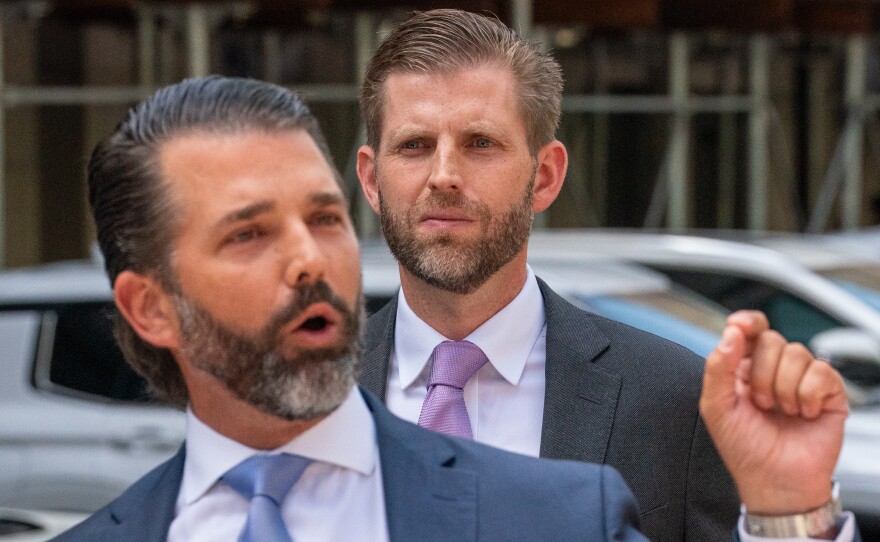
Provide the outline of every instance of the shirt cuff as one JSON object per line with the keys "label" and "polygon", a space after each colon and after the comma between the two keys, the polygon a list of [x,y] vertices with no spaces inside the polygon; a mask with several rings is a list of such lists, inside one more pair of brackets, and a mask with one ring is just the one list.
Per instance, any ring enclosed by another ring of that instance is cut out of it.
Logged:
{"label": "shirt cuff", "polygon": [[[819,539],[811,538],[772,538],[760,537],[748,534],[745,529],[744,517],[741,513],[737,527],[739,538],[741,542],[828,542]],[[850,512],[843,512],[845,519],[840,532],[834,542],[853,542],[855,535],[855,520],[854,515]]]}

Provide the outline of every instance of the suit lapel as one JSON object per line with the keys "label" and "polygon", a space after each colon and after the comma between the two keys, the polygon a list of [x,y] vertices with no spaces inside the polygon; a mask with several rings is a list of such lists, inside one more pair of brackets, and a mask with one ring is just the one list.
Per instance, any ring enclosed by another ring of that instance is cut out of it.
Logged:
{"label": "suit lapel", "polygon": [[603,463],[608,445],[621,386],[620,376],[603,369],[592,361],[609,347],[611,341],[594,325],[589,316],[560,297],[538,278],[539,285],[544,298],[547,329],[546,352],[546,384],[540,453],[542,457]]}
{"label": "suit lapel", "polygon": [[361,371],[359,382],[360,386],[384,401],[390,367],[390,356],[394,341],[394,334],[398,297],[394,296],[388,304],[368,319],[364,335],[364,346]]}
{"label": "suit lapel", "polygon": [[109,539],[143,542],[165,542],[174,513],[175,506],[182,477],[186,448],[182,446],[177,454],[151,474],[145,484],[130,489],[110,505],[110,515],[117,523],[111,532],[118,532],[118,536]]}
{"label": "suit lapel", "polygon": [[365,393],[368,405],[373,412],[377,431],[389,532],[391,542],[407,542],[413,540],[436,542],[451,540],[467,542],[476,540],[478,476],[475,472],[455,468],[456,454],[446,439],[429,431],[420,429],[391,415],[377,399]]}

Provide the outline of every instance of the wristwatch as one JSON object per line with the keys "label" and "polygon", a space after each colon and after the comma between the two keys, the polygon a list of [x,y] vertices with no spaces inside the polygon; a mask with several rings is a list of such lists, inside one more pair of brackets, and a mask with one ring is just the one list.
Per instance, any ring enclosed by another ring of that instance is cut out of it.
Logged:
{"label": "wristwatch", "polygon": [[817,538],[836,537],[842,521],[842,510],[839,498],[839,483],[834,481],[832,487],[832,499],[823,506],[803,513],[783,516],[764,516],[745,513],[745,529],[748,534],[760,537],[773,538],[787,538],[798,537]]}

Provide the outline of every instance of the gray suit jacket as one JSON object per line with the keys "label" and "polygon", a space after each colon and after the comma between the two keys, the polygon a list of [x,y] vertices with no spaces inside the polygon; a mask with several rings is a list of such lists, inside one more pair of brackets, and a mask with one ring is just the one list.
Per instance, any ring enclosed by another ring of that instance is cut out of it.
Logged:
{"label": "gray suit jacket", "polygon": [[[686,348],[636,329],[578,309],[560,297],[539,279],[545,305],[547,329],[546,387],[540,453],[542,457],[602,463],[616,467],[631,488],[640,507],[642,530],[654,542],[715,542],[729,538],[738,517],[739,503],[732,479],[720,459],[698,414],[704,361]],[[385,398],[397,306],[396,298],[369,319],[366,330],[361,386],[379,397]]]}
{"label": "gray suit jacket", "polygon": [[[619,475],[608,467],[567,462],[550,462],[503,452],[486,446],[433,433],[393,417],[377,399],[364,395],[376,423],[390,540],[394,542],[553,541],[603,541],[646,542],[637,529],[638,518],[634,500]],[[58,542],[165,542],[173,514],[181,480],[185,455],[183,448],[175,456],[137,482],[117,499],[76,527],[54,539]]]}

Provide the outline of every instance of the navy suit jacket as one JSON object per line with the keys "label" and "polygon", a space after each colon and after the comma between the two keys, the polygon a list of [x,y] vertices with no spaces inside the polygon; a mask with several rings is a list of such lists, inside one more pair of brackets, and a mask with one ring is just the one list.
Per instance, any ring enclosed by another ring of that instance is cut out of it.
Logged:
{"label": "navy suit jacket", "polygon": [[[545,305],[546,327],[546,383],[540,451],[542,457],[608,464],[618,470],[633,492],[640,507],[642,531],[654,542],[715,542],[728,539],[739,515],[739,502],[733,481],[714,447],[698,411],[704,360],[684,347],[642,331],[581,310],[559,296],[538,279]],[[393,345],[397,298],[369,319],[366,327],[361,386],[381,398],[385,397]]]}
{"label": "navy suit jacket", "polygon": [[[374,397],[364,394],[376,424],[390,538],[392,542],[471,541],[516,541],[565,540],[645,542],[645,538],[637,530],[638,517],[634,500],[618,473],[609,467],[562,461],[546,461],[504,452],[472,442],[448,437],[418,427],[393,416]],[[118,498],[79,525],[54,539],[59,542],[165,542],[174,511],[182,476],[185,455],[183,447],[174,457],[143,477]]]}

